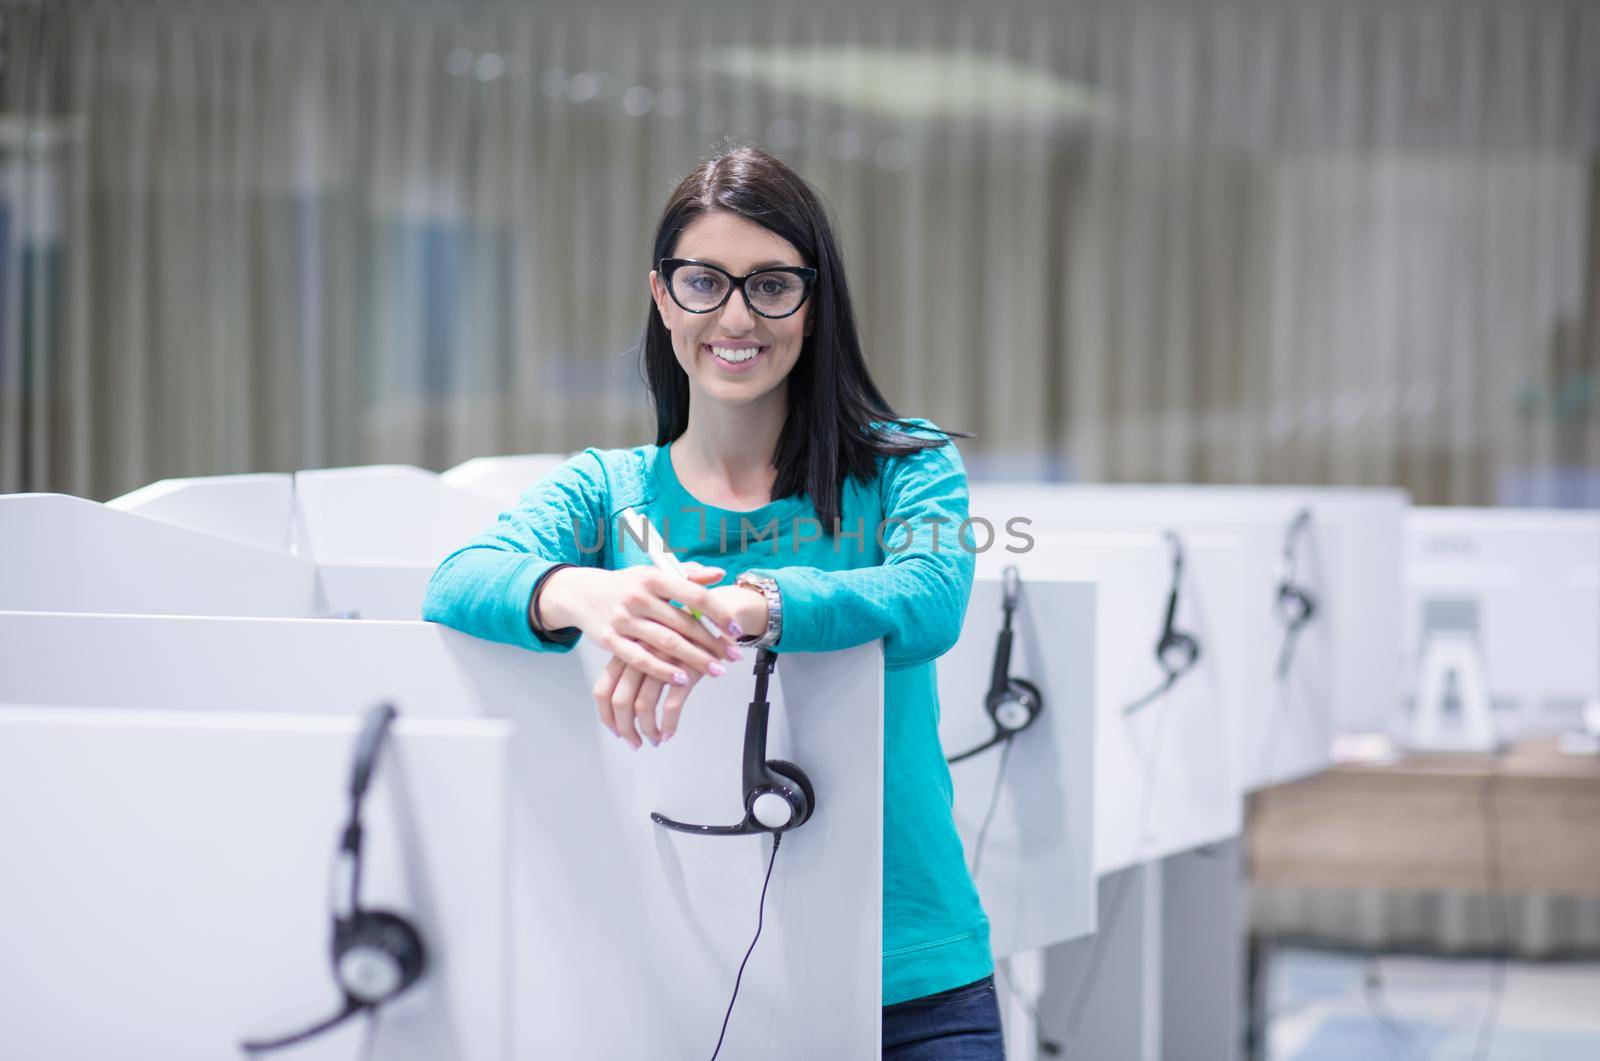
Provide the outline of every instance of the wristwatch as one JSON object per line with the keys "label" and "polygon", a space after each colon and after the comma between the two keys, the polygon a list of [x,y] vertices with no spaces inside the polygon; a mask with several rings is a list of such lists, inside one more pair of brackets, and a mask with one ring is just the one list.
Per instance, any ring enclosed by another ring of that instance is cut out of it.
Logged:
{"label": "wristwatch", "polygon": [[737,576],[734,584],[755,589],[762,593],[767,602],[768,618],[766,632],[761,635],[747,635],[736,640],[739,645],[758,649],[771,647],[777,643],[782,634],[782,599],[775,579],[765,575],[744,572]]}

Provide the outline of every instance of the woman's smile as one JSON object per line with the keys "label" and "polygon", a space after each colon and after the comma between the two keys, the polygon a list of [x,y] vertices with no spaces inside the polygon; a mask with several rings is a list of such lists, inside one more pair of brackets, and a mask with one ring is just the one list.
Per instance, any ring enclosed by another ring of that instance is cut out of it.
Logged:
{"label": "woman's smile", "polygon": [[713,344],[702,344],[702,351],[712,358],[723,370],[733,373],[746,372],[752,370],[756,363],[770,350],[770,346],[742,344],[733,345]]}

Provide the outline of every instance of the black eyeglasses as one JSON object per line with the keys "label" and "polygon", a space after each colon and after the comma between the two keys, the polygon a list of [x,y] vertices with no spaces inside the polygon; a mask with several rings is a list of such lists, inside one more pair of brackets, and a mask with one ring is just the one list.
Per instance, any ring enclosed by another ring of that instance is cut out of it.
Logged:
{"label": "black eyeglasses", "polygon": [[718,311],[725,305],[735,289],[740,291],[752,313],[771,319],[780,319],[791,315],[801,309],[815,282],[818,271],[809,267],[772,267],[736,277],[716,265],[688,259],[662,259],[656,267],[675,303],[687,312],[700,314]]}

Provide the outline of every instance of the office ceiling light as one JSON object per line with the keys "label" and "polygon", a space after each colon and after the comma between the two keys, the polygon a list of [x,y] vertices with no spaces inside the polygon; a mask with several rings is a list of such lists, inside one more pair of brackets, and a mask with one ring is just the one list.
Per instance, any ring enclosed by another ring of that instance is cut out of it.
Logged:
{"label": "office ceiling light", "polygon": [[1001,56],[964,51],[917,51],[857,46],[836,46],[803,49],[738,47],[719,49],[711,56],[710,68],[723,75],[898,120],[945,118],[1017,119],[1046,121],[1079,120],[1105,115],[1110,109],[1103,94],[1062,79],[1046,69]]}

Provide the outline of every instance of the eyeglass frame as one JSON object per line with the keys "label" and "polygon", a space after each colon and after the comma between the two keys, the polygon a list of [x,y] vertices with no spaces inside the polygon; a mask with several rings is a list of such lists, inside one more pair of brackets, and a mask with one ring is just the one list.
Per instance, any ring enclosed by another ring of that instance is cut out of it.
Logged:
{"label": "eyeglass frame", "polygon": [[[664,258],[657,263],[657,270],[672,301],[685,312],[696,314],[714,313],[724,309],[736,289],[742,295],[749,311],[766,319],[785,319],[802,309],[814,289],[819,272],[813,267],[774,266],[758,269],[739,277],[714,264],[694,259]],[[795,308],[784,314],[771,314],[755,309],[745,289],[746,282],[753,277],[772,272],[786,272],[799,277],[804,285],[804,291]],[[715,306],[704,309],[693,309],[684,305],[678,298],[672,284],[672,273],[685,264],[714,270],[726,277],[730,285],[722,300]]]}

